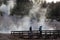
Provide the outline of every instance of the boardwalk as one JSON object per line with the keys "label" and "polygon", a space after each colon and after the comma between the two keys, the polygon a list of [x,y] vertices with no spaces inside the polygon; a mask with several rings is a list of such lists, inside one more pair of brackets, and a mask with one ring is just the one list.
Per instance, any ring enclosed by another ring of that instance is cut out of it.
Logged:
{"label": "boardwalk", "polygon": [[60,30],[42,30],[42,33],[39,32],[41,31],[36,30],[32,31],[32,33],[29,32],[31,31],[12,31],[11,34],[12,35],[15,37],[26,40],[30,40],[28,39],[33,40],[40,40],[38,39],[43,40],[59,40],[60,38]]}

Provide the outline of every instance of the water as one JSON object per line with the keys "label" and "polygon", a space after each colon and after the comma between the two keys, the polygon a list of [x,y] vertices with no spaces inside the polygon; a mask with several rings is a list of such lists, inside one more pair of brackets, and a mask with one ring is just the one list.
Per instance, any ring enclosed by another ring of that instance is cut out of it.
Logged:
{"label": "water", "polygon": [[[10,33],[11,31],[16,31],[17,30],[17,31],[22,31],[22,30],[29,30],[29,27],[32,26],[33,27],[33,30],[38,30],[39,26],[44,26],[42,27],[43,30],[53,30],[53,28],[52,27],[48,27],[45,22],[46,19],[45,15],[47,11],[47,8],[41,8],[41,3],[40,0],[36,1],[35,0],[32,0],[33,3],[33,5],[30,11],[29,11],[29,15],[28,16],[24,16],[23,18],[20,18],[16,16],[9,16],[10,15],[10,10],[12,10],[13,7],[14,7],[14,4],[15,2],[11,0],[11,1],[8,1],[8,5],[2,4],[2,6],[0,7],[0,9],[3,12],[3,17],[0,18],[1,19],[1,23],[0,23],[0,32],[2,32],[2,33]],[[11,3],[11,2],[13,2]],[[31,1],[31,0],[30,1]],[[39,15],[39,16],[38,16]],[[38,16],[38,17],[37,17]]]}

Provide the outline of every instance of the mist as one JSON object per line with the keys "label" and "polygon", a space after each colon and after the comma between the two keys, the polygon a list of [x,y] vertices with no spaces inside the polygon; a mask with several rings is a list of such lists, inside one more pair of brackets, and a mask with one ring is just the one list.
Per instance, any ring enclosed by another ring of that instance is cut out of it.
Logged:
{"label": "mist", "polygon": [[[0,7],[0,12],[1,10],[3,14],[4,15],[0,17],[1,21],[0,22],[0,32],[3,33],[10,33],[12,31],[20,31],[29,30],[29,27],[32,26],[33,30],[38,30],[40,26],[42,26],[42,30],[55,30],[55,28],[51,26],[50,27],[47,23],[46,25],[45,19],[46,21],[46,15],[45,17],[47,10],[47,8],[41,8],[41,4],[40,0],[37,1],[33,0],[29,0],[33,2],[33,6],[32,7],[29,11],[29,15],[25,16],[22,18],[15,16],[17,15],[11,16],[10,15],[11,11],[9,10],[11,10],[15,7],[13,6],[16,5],[16,2],[12,0],[8,0],[10,1],[7,1],[7,5],[2,3],[2,5]],[[39,16],[39,17],[36,16],[40,15]]]}

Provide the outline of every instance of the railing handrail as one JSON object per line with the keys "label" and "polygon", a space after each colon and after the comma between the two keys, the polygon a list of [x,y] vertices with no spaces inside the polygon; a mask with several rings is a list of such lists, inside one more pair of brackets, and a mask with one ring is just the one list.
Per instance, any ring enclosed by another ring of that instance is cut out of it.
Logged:
{"label": "railing handrail", "polygon": [[[42,30],[42,35],[43,33],[48,34],[60,34],[60,30]],[[11,31],[11,34],[18,33],[24,33],[22,34],[26,33],[30,33],[30,31]],[[40,33],[40,31],[36,30],[38,31],[33,30],[35,31],[32,31],[32,33]]]}

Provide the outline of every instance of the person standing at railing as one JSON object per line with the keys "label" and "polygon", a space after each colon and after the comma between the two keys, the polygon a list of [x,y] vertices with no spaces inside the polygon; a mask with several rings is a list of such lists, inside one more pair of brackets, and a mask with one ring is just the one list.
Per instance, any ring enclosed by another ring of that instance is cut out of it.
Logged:
{"label": "person standing at railing", "polygon": [[31,25],[29,29],[30,31],[31,32],[32,32],[32,28]]}
{"label": "person standing at railing", "polygon": [[40,31],[39,37],[43,36],[42,35],[42,26],[39,27],[39,33]]}
{"label": "person standing at railing", "polygon": [[30,26],[29,31],[29,38],[32,38],[32,26]]}

